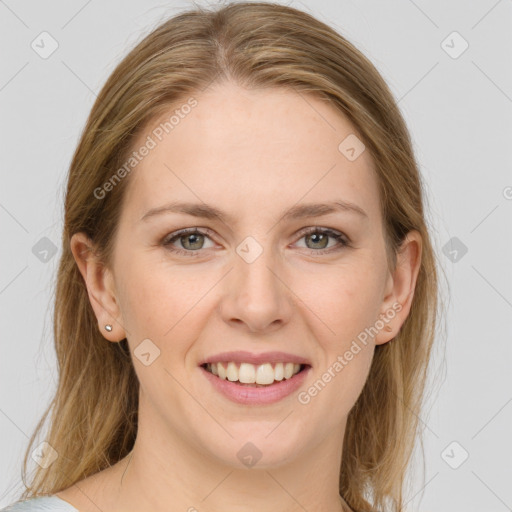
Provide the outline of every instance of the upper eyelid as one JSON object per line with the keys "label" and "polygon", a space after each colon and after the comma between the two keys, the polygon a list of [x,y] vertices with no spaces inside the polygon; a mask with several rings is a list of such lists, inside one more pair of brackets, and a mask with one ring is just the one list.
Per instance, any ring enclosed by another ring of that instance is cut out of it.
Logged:
{"label": "upper eyelid", "polygon": [[193,234],[197,233],[211,238],[213,231],[208,228],[195,227],[191,228],[186,228],[168,233],[162,240],[163,243],[167,243],[174,239],[177,239],[188,234]]}

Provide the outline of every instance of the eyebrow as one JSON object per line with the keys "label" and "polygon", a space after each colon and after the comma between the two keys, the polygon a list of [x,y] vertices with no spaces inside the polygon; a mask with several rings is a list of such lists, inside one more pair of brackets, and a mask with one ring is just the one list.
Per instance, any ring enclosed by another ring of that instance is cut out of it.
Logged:
{"label": "eyebrow", "polygon": [[[162,206],[150,209],[141,217],[140,221],[146,221],[151,218],[166,213],[184,213],[195,217],[213,220],[217,220],[224,223],[234,222],[235,217],[226,213],[211,205],[204,203],[181,202],[175,201]],[[339,212],[344,212],[356,214],[363,217],[368,218],[367,213],[360,207],[353,203],[341,200],[322,203],[315,203],[296,205],[283,212],[280,218],[282,220],[287,220],[317,217]]]}

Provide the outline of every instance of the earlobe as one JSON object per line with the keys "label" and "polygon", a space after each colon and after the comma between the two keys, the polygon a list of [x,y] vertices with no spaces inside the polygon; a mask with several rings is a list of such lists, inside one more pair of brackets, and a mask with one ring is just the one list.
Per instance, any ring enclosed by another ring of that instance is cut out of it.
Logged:
{"label": "earlobe", "polygon": [[410,311],[419,272],[421,265],[422,239],[420,233],[414,230],[409,232],[404,239],[397,255],[397,263],[392,275],[389,276],[386,292],[382,305],[379,324],[382,328],[378,332],[375,337],[375,344],[380,345],[392,340],[398,334]]}
{"label": "earlobe", "polygon": [[86,234],[80,232],[73,235],[70,242],[70,248],[80,272],[84,280],[87,289],[89,300],[96,316],[101,334],[107,339],[114,342],[122,340],[127,336],[120,320],[121,314],[115,294],[115,288],[112,274],[99,259],[94,249],[94,245],[90,239]]}

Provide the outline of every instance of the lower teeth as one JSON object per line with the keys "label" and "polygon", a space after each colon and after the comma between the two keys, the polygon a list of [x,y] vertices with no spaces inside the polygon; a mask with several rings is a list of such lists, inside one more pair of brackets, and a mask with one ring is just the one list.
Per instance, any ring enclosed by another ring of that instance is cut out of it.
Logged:
{"label": "lower teeth", "polygon": [[235,383],[242,386],[255,387],[267,387],[274,384],[276,381],[270,384],[263,384],[265,385],[254,383],[242,383],[238,381],[234,381],[234,383]]}

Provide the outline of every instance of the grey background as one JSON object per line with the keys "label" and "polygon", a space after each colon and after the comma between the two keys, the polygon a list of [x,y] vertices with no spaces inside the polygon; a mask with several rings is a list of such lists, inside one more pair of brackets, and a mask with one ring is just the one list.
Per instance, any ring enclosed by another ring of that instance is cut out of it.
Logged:
{"label": "grey background", "polygon": [[[427,189],[434,242],[449,283],[450,298],[446,318],[446,351],[442,337],[435,353],[432,396],[420,419],[425,432],[425,472],[416,452],[411,474],[407,511],[512,511],[512,442],[510,434],[512,421],[512,320],[512,158],[510,150],[512,139],[512,5],[510,0],[466,1],[305,1],[288,4],[310,12],[338,30],[370,58],[388,82],[408,123]],[[65,174],[94,98],[121,57],[163,19],[191,6],[191,2],[113,1],[0,1],[0,39],[3,59],[0,67],[1,147],[0,223],[2,231],[0,280],[1,342],[0,373],[0,508],[18,498],[22,455],[27,441],[56,386],[50,299],[60,251],[62,203]],[[45,60],[30,47],[33,40],[41,46],[39,34],[46,30],[58,43],[58,49]],[[459,56],[463,41],[452,34],[456,30],[470,46]]]}

